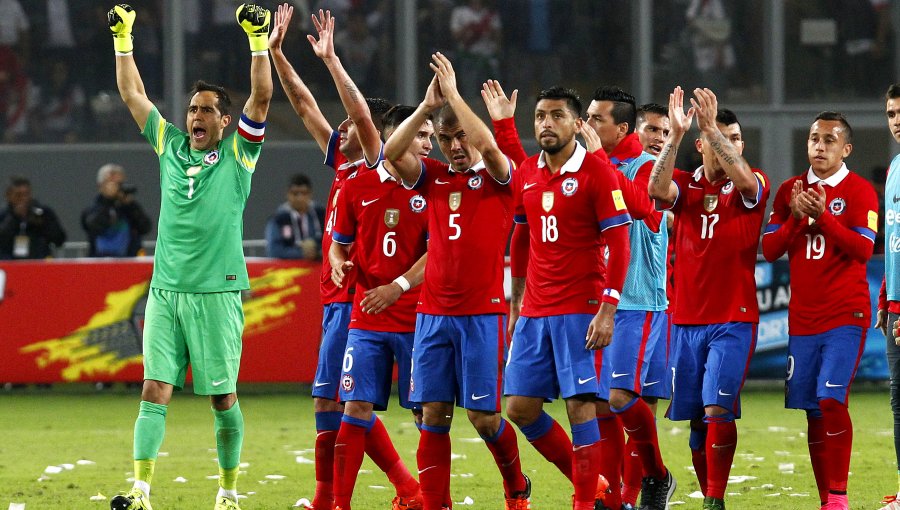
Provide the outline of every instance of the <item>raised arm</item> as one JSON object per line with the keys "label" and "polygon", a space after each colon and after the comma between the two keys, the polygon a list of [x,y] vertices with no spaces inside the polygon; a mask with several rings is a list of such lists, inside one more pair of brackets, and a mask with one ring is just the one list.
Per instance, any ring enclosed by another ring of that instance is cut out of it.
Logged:
{"label": "raised arm", "polygon": [[443,104],[444,99],[436,75],[430,83],[423,100],[412,115],[401,123],[394,131],[384,146],[384,156],[395,168],[405,184],[412,185],[418,180],[422,170],[422,162],[413,154],[409,153],[408,149],[428,115]]}
{"label": "raised arm", "polygon": [[723,169],[742,196],[755,200],[759,193],[759,183],[751,168],[731,141],[724,136],[719,129],[716,122],[717,111],[717,98],[709,88],[699,89],[694,90],[694,98],[690,98],[693,107],[697,113],[698,125],[703,137],[711,146]]}
{"label": "raised arm", "polygon": [[481,94],[493,123],[495,140],[502,152],[508,156],[516,165],[520,165],[528,156],[523,147],[516,128],[514,116],[516,108],[518,89],[514,90],[508,98],[497,80],[489,80],[484,83]]}
{"label": "raised arm", "polygon": [[442,93],[458,118],[460,126],[464,130],[469,141],[482,155],[487,170],[496,181],[503,183],[508,182],[510,174],[510,167],[508,159],[499,148],[490,130],[471,109],[462,97],[457,88],[455,72],[450,61],[441,52],[432,55],[433,62],[428,65],[435,71]]}
{"label": "raised arm", "polygon": [[118,4],[108,11],[108,23],[113,36],[116,59],[116,76],[117,86],[123,101],[127,106],[139,128],[143,130],[153,106],[146,93],[144,86],[133,57],[133,47],[132,30],[136,15],[135,11],[127,4]]}
{"label": "raised arm", "polygon": [[282,44],[293,13],[293,7],[283,4],[278,6],[268,44],[271,56],[279,79],[283,89],[294,110],[323,153],[327,150],[328,143],[333,131],[332,127],[322,113],[313,95],[285,56],[282,50]]}
{"label": "raised arm", "polygon": [[372,119],[371,114],[364,97],[357,88],[335,53],[333,40],[335,23],[330,11],[324,11],[320,9],[318,15],[313,15],[312,19],[319,36],[318,41],[313,35],[307,35],[316,56],[323,60],[333,79],[346,112],[357,128],[357,134],[367,163],[374,165],[380,159],[382,147],[381,136]]}
{"label": "raised arm", "polygon": [[244,106],[243,113],[252,120],[258,122],[265,122],[273,93],[273,84],[267,44],[271,19],[271,14],[269,10],[253,4],[242,4],[236,11],[237,21],[247,34],[252,55],[251,64],[251,87],[250,96]]}
{"label": "raised arm", "polygon": [[678,189],[672,179],[677,152],[684,135],[690,127],[695,112],[694,108],[690,108],[687,113],[684,112],[683,103],[683,90],[678,85],[669,96],[669,116],[671,127],[670,136],[661,150],[652,170],[648,182],[648,192],[651,198],[667,203],[673,203],[678,196]]}

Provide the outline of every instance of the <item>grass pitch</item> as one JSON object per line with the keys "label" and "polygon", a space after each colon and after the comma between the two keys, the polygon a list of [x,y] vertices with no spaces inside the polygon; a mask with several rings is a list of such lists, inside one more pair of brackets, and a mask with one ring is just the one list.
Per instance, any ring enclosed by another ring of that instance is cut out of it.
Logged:
{"label": "grass pitch", "polygon": [[[107,509],[109,497],[130,487],[132,431],[140,400],[136,389],[95,392],[82,385],[45,390],[29,389],[0,392],[0,509],[12,503],[24,503],[26,509]],[[240,402],[247,424],[242,462],[247,464],[239,481],[243,509],[290,509],[302,497],[312,498],[314,483],[313,447],[315,433],[309,389],[297,386],[243,388]],[[744,418],[738,422],[739,444],[731,475],[744,479],[729,484],[726,502],[730,509],[769,509],[819,508],[806,446],[804,413],[783,409],[783,394],[777,386],[744,389]],[[153,502],[155,510],[212,508],[217,481],[207,478],[217,473],[212,414],[206,399],[188,394],[176,394],[169,408],[166,434],[153,485]],[[878,509],[881,496],[897,489],[889,397],[886,386],[857,386],[850,400],[855,432],[849,491],[852,509]],[[471,501],[471,505],[456,504],[460,509],[501,509],[503,504],[501,480],[488,452],[462,413],[458,411],[453,432],[452,494],[455,502]],[[662,454],[678,481],[674,508],[700,508],[701,500],[689,496],[699,488],[690,466],[686,424],[659,419]],[[538,509],[570,509],[572,488],[568,482],[519,435],[523,467],[533,481],[532,507]],[[366,458],[358,480],[354,500],[356,509],[389,509],[393,493],[385,476]],[[380,414],[406,464],[414,471],[418,434],[408,413],[395,405],[390,411]],[[567,428],[563,406],[556,402],[546,408]]]}

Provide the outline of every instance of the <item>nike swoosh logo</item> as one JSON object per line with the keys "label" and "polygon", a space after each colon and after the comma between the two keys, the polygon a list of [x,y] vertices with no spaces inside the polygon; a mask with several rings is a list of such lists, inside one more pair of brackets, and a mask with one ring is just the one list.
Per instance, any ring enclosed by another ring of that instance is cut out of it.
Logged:
{"label": "nike swoosh logo", "polygon": [[228,379],[227,378],[219,381],[212,381],[211,384],[213,387],[217,387],[225,383]]}
{"label": "nike swoosh logo", "polygon": [[447,181],[442,181],[439,179],[435,179],[434,183],[442,185],[445,184],[449,184],[449,182]]}
{"label": "nike swoosh logo", "polygon": [[831,381],[826,381],[825,386],[828,388],[836,388],[843,387],[843,385],[839,384],[833,384],[829,382]]}
{"label": "nike swoosh logo", "polygon": [[834,433],[828,432],[826,432],[826,435],[830,437],[833,437],[844,433],[845,431],[846,433],[846,429],[839,432]]}
{"label": "nike swoosh logo", "polygon": [[724,393],[720,388],[718,391],[718,395],[723,396],[732,396],[732,394],[728,393]]}
{"label": "nike swoosh logo", "polygon": [[644,387],[648,387],[656,384],[660,382],[661,381],[655,381],[651,382],[645,383],[643,385]]}
{"label": "nike swoosh logo", "polygon": [[481,400],[491,395],[489,394],[481,395],[477,396],[474,394],[471,395],[471,400]]}
{"label": "nike swoosh logo", "polygon": [[319,387],[331,384],[330,382],[316,382],[314,385],[314,387]]}
{"label": "nike swoosh logo", "polygon": [[334,448],[341,447],[347,446],[347,444],[341,443],[336,443],[334,446],[336,447]]}
{"label": "nike swoosh logo", "polygon": [[188,158],[183,156],[180,150],[176,152],[176,155],[181,159],[186,162],[190,160]]}
{"label": "nike swoosh logo", "polygon": [[577,451],[581,449],[592,445],[573,445],[573,451]]}
{"label": "nike swoosh logo", "polygon": [[526,190],[536,185],[538,183],[528,183],[523,186],[523,190]]}
{"label": "nike swoosh logo", "polygon": [[593,375],[592,377],[585,379],[578,378],[578,384],[580,385],[585,384],[585,383],[594,379],[596,378]]}
{"label": "nike swoosh logo", "polygon": [[420,474],[424,473],[424,472],[437,467],[436,465],[432,465],[425,468],[421,469],[418,470],[418,474]]}
{"label": "nike swoosh logo", "polygon": [[623,426],[623,428],[626,432],[630,434],[634,432],[638,431],[643,427],[638,427],[633,429],[629,429],[629,428]]}
{"label": "nike swoosh logo", "polygon": [[631,452],[630,455],[632,457],[639,457],[639,455],[635,452]]}
{"label": "nike swoosh logo", "polygon": [[379,200],[381,198],[377,198],[369,201],[363,200],[362,202],[362,206],[365,207]]}
{"label": "nike swoosh logo", "polygon": [[704,189],[700,186],[695,186],[691,184],[688,184],[688,188],[695,189]]}
{"label": "nike swoosh logo", "polygon": [[619,373],[613,372],[612,374],[612,378],[616,378],[623,377],[629,375],[629,373]]}
{"label": "nike swoosh logo", "polygon": [[735,445],[734,444],[730,444],[722,445],[712,444],[712,448],[718,449],[731,447]]}

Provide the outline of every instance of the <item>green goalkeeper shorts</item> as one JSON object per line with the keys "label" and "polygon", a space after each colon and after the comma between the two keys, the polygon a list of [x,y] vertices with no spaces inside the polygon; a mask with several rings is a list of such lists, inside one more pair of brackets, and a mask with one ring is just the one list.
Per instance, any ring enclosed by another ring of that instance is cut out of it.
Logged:
{"label": "green goalkeeper shorts", "polygon": [[147,301],[143,334],[144,378],[168,383],[179,389],[183,388],[188,366],[191,365],[194,392],[199,395],[221,395],[235,392],[241,354],[244,319],[240,291],[209,293],[187,293],[151,288]]}

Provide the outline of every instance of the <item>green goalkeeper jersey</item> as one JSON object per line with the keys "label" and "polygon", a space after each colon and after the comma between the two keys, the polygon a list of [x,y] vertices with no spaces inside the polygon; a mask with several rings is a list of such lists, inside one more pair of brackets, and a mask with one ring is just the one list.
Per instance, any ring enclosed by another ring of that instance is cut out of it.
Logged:
{"label": "green goalkeeper jersey", "polygon": [[261,135],[254,141],[249,140],[241,129],[220,141],[217,148],[207,151],[192,151],[188,134],[166,121],[154,106],[142,133],[154,149],[160,161],[160,177],[161,199],[157,241],[151,287],[178,292],[206,293],[249,289],[249,280],[242,248],[243,214],[251,187],[251,179],[262,145]]}

